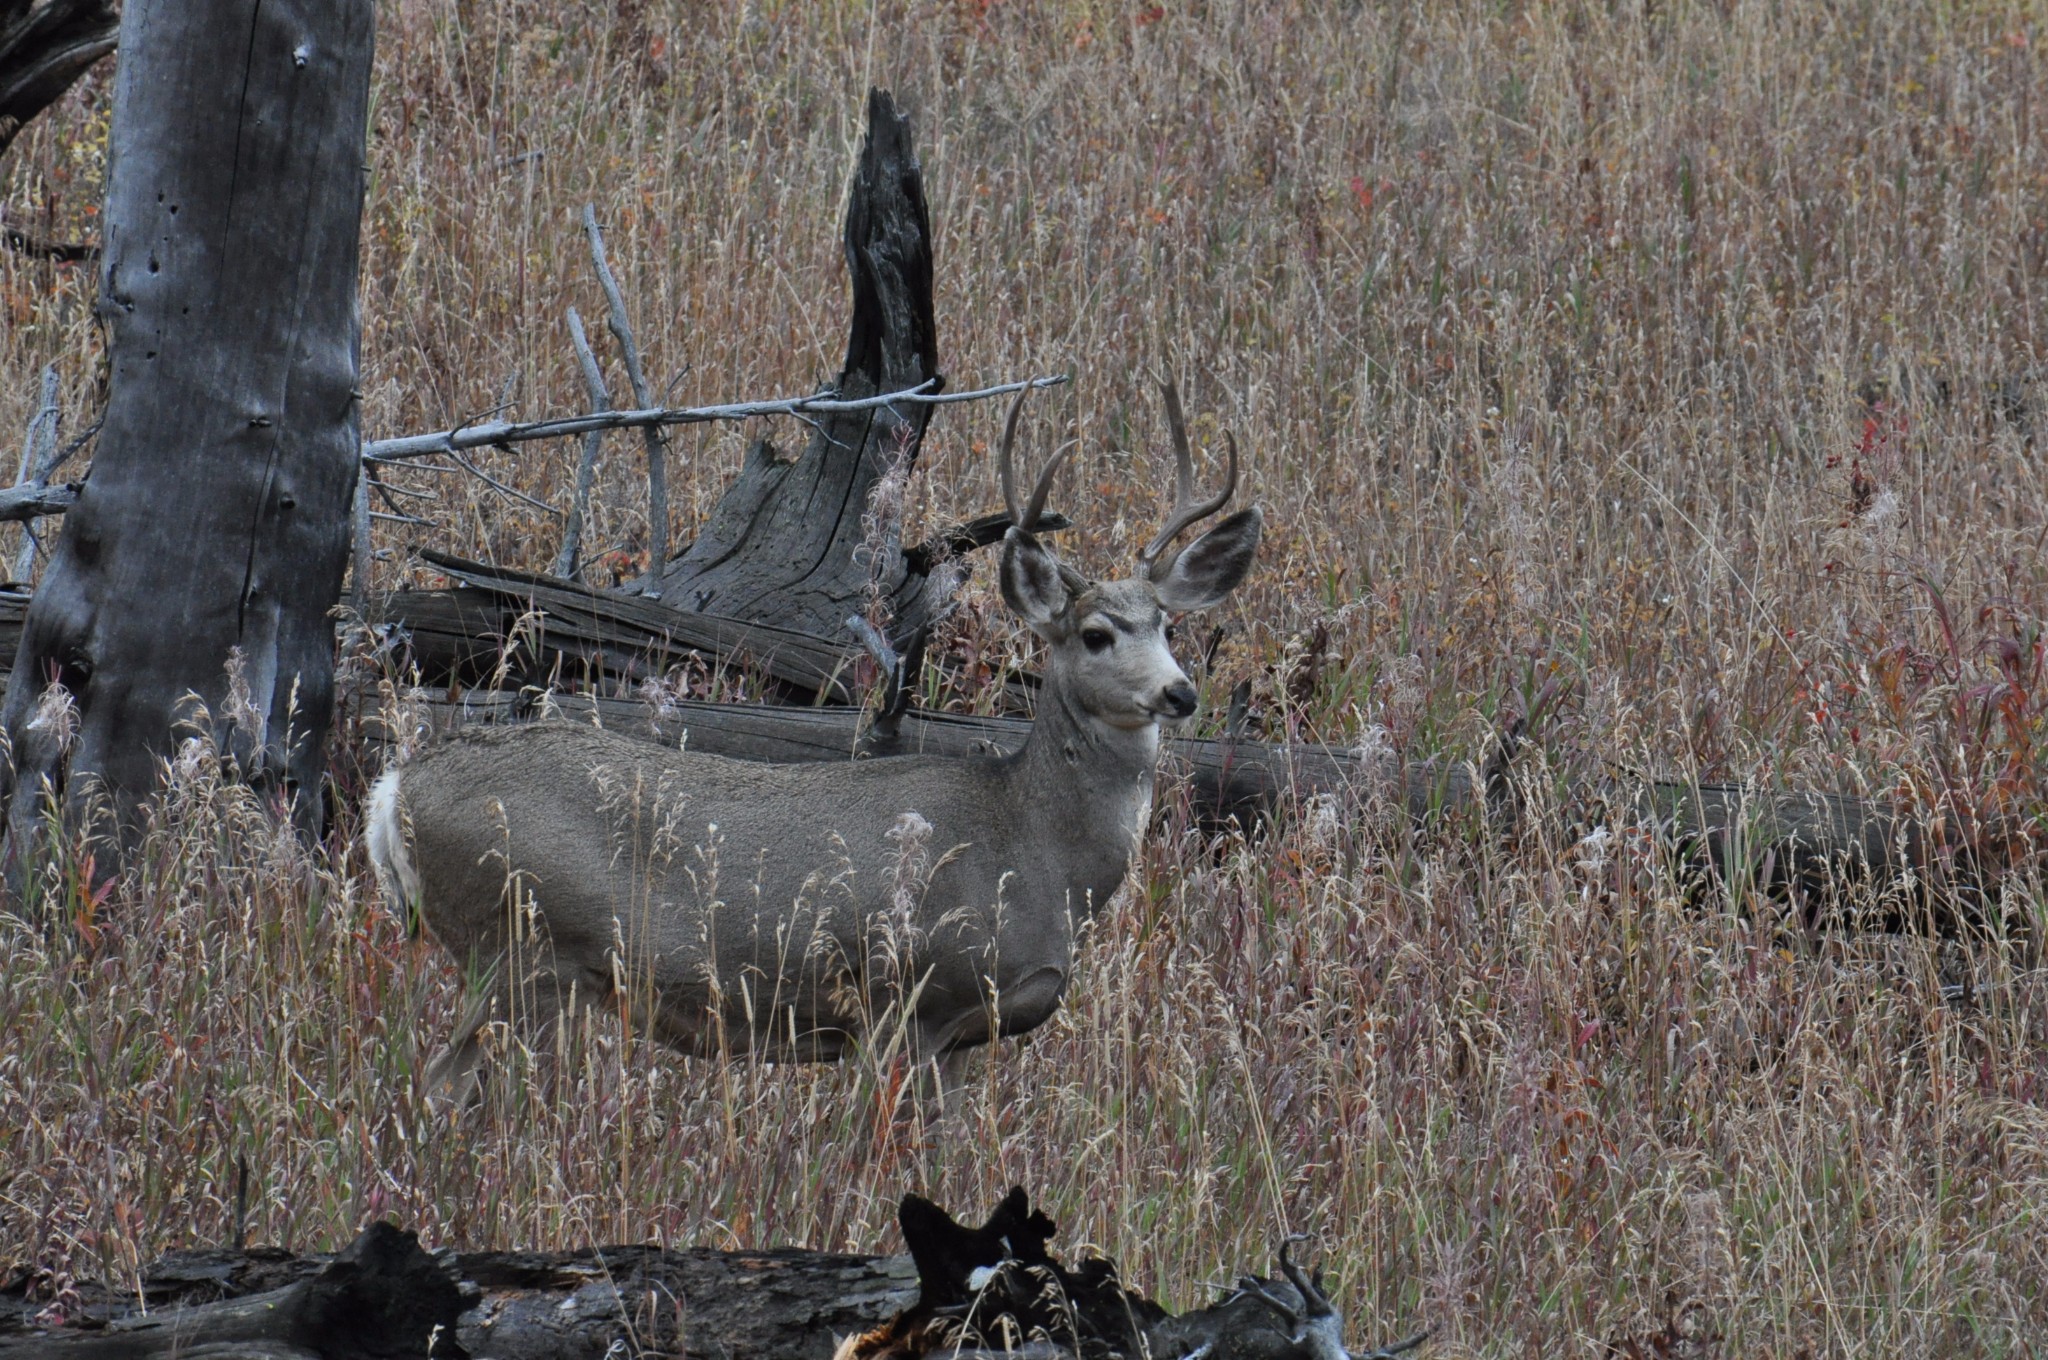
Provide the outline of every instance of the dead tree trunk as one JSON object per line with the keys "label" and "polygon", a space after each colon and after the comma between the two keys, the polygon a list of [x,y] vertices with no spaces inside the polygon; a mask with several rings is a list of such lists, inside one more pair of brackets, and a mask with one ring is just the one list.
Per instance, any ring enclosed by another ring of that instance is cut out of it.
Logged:
{"label": "dead tree trunk", "polygon": [[[877,482],[914,464],[931,407],[835,414],[821,419],[801,457],[783,462],[765,441],[757,445],[694,542],[670,563],[660,577],[661,598],[673,606],[838,639],[846,637],[845,618],[864,609],[871,584],[892,607],[893,629],[906,631],[926,622],[943,602],[930,588],[929,564],[905,560],[894,523],[883,515],[881,552],[862,552],[867,533],[863,521]],[[836,391],[846,399],[898,391],[938,377],[933,295],[933,260],[926,202],[908,123],[885,91],[870,93],[868,131],[848,202],[844,247],[853,293],[848,351]]]}
{"label": "dead tree trunk", "polygon": [[[8,825],[17,834],[33,822],[44,791],[68,787],[73,804],[96,782],[120,812],[153,787],[158,760],[172,748],[187,693],[202,696],[222,743],[251,778],[297,801],[302,815],[315,819],[332,699],[333,606],[347,561],[349,512],[358,465],[356,275],[374,5],[370,1],[130,0],[122,17],[99,305],[109,331],[110,393],[94,466],[67,518],[46,579],[34,595],[1,717],[14,746]],[[52,685],[67,694],[76,716],[44,701]],[[231,696],[225,668],[238,655],[239,694]]]}

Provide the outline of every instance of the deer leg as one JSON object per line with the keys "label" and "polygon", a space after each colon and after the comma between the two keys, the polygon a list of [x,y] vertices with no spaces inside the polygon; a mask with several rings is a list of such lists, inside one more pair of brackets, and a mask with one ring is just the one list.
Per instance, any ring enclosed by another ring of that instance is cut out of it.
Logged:
{"label": "deer leg", "polygon": [[422,1078],[430,1099],[446,1102],[456,1108],[468,1108],[481,1100],[486,1075],[481,1031],[495,1019],[506,1020],[529,1047],[539,1050],[563,1015],[574,1007],[595,1005],[609,993],[609,980],[587,969],[570,969],[568,977],[552,955],[516,980],[508,976],[508,960],[501,956],[491,969],[489,977],[463,1011],[448,1041],[430,1058]]}
{"label": "deer leg", "polygon": [[423,1086],[430,1100],[459,1109],[472,1107],[480,1101],[483,1088],[481,1030],[489,1021],[499,999],[497,989],[489,987],[480,992],[465,1009],[452,1035],[428,1061],[423,1076]]}
{"label": "deer leg", "polygon": [[1019,983],[1004,991],[995,999],[999,1034],[1006,1036],[1017,1036],[1028,1032],[1047,1021],[1056,1010],[1065,989],[1067,974],[1065,969],[1047,965],[1034,970]]}

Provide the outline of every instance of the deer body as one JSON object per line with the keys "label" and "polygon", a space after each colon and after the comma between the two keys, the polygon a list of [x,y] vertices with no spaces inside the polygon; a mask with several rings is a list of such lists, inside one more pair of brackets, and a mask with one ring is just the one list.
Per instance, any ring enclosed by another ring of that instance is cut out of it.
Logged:
{"label": "deer body", "polygon": [[395,866],[435,938],[458,957],[487,963],[509,953],[522,900],[541,922],[523,959],[544,1008],[567,1003],[570,987],[588,1004],[648,982],[659,1002],[648,1022],[661,1040],[689,1052],[833,1059],[889,1003],[872,986],[884,981],[908,992],[911,1043],[927,1054],[975,1043],[1031,1028],[1049,1017],[1066,983],[1076,927],[1116,891],[1144,824],[1158,746],[1156,728],[1094,741],[1042,717],[1025,748],[1003,759],[898,757],[823,765],[765,765],[681,751],[562,721],[461,735],[388,775],[379,840],[406,857]]}
{"label": "deer body", "polygon": [[[1146,574],[1133,580],[1091,582],[1061,563],[1031,534],[1058,460],[1047,464],[1027,508],[1019,509],[1007,472],[1018,412],[1013,408],[1003,447],[1004,484],[1014,521],[1002,557],[1003,596],[1048,645],[1038,716],[1023,748],[1002,758],[913,756],[782,766],[687,753],[567,721],[461,734],[381,777],[369,801],[365,839],[387,897],[412,905],[435,938],[459,957],[492,969],[508,1011],[525,995],[544,1019],[566,1005],[623,1001],[658,1039],[687,1052],[834,1060],[886,1018],[921,1058],[1028,1031],[1052,1015],[1070,975],[1077,929],[1118,889],[1148,817],[1162,724],[1192,714],[1196,695],[1168,649],[1168,615],[1219,602],[1247,573],[1262,523],[1257,508],[1236,513],[1171,558],[1159,557],[1171,535],[1228,499],[1192,506],[1186,437],[1170,387],[1168,408],[1180,459],[1180,513],[1145,553]],[[487,1006],[475,1008],[438,1064],[442,1080],[471,1072]]]}

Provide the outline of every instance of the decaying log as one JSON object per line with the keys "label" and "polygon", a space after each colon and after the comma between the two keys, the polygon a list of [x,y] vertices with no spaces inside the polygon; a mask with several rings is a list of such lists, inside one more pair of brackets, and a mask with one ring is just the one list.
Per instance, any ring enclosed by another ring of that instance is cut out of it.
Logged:
{"label": "decaying log", "polygon": [[[386,597],[376,615],[405,627],[411,637],[412,659],[425,676],[470,681],[509,665],[515,684],[654,677],[693,654],[739,665],[779,681],[796,696],[849,700],[857,644],[850,634],[838,645],[794,629],[673,608],[668,602],[582,586],[563,579],[489,566],[430,550],[421,556],[438,570],[470,588],[456,591],[405,592]],[[515,628],[524,629],[519,648],[507,650]]]}
{"label": "decaying log", "polygon": [[[1176,1315],[1124,1284],[1113,1261],[1092,1254],[1070,1269],[1047,1251],[1057,1226],[1041,1211],[1033,1209],[1023,1188],[1014,1187],[979,1228],[965,1227],[935,1203],[911,1193],[899,1202],[898,1223],[917,1269],[917,1301],[881,1326],[856,1337],[840,1360],[905,1360],[1029,1355],[1042,1360],[1350,1360],[1341,1312],[1321,1287],[1321,1271],[1305,1272],[1290,1259],[1291,1238],[1282,1240],[1277,1258],[1283,1280],[1242,1275],[1235,1292],[1215,1304]],[[1359,1360],[1390,1360],[1421,1345],[1426,1333],[1389,1347],[1359,1354]]]}
{"label": "decaying log", "polygon": [[0,1291],[0,1360],[46,1355],[63,1360],[150,1360],[220,1343],[238,1346],[208,1357],[425,1357],[438,1325],[442,1344],[434,1355],[492,1356],[502,1360],[591,1360],[622,1353],[716,1355],[735,1360],[828,1360],[839,1337],[864,1331],[909,1306],[916,1294],[915,1271],[907,1257],[871,1257],[787,1249],[753,1252],[618,1247],[572,1252],[424,1253],[410,1234],[379,1223],[339,1257],[290,1255],[272,1250],[183,1252],[144,1270],[139,1290],[85,1287],[57,1327],[19,1279]]}
{"label": "decaying log", "polygon": [[[461,584],[455,590],[399,591],[379,598],[369,611],[372,620],[400,629],[406,644],[405,660],[427,685],[580,685],[607,688],[659,676],[691,656],[711,666],[734,666],[771,682],[784,698],[806,703],[820,699],[842,703],[854,699],[854,667],[863,650],[854,634],[843,627],[836,641],[781,627],[677,608],[669,601],[592,588],[563,578],[486,565],[427,549],[421,558]],[[1005,701],[1022,705],[1036,688],[1036,676],[1011,676]],[[978,520],[949,531],[954,541],[977,541],[986,531]],[[0,647],[5,647],[7,622],[4,599],[0,599]],[[929,560],[937,550],[912,549]]]}
{"label": "decaying log", "polygon": [[0,1357],[37,1355],[70,1360],[154,1360],[158,1357],[204,1355],[213,1360],[368,1360],[372,1357],[453,1357],[466,1296],[447,1264],[420,1249],[415,1235],[378,1222],[337,1257],[301,1259],[274,1253],[209,1252],[180,1254],[145,1272],[140,1293],[149,1310],[138,1309],[136,1292],[92,1290],[59,1326],[47,1326],[21,1280],[0,1293]]}
{"label": "decaying log", "polygon": [[[422,1251],[413,1234],[375,1223],[338,1257],[227,1250],[175,1253],[145,1270],[135,1288],[80,1287],[50,1316],[22,1278],[0,1288],[0,1360],[29,1355],[124,1360],[187,1355],[273,1360],[489,1356],[497,1360],[596,1360],[615,1355],[715,1355],[731,1360],[824,1360],[832,1356],[976,1356],[985,1337],[1037,1338],[1034,1356],[1104,1360],[1202,1356],[1210,1360],[1333,1360],[1342,1355],[1343,1319],[1319,1282],[1280,1253],[1281,1280],[1244,1276],[1235,1295],[1177,1316],[1122,1283],[1114,1264],[1096,1255],[1069,1270],[1046,1251],[1056,1226],[1016,1187],[980,1227],[968,1228],[916,1194],[904,1196],[898,1214],[909,1255],[867,1256],[784,1249],[754,1252],[617,1247],[563,1253]],[[1362,1358],[1390,1357],[1413,1349],[1420,1337]]]}
{"label": "decaying log", "polygon": [[[1920,822],[1878,802],[1829,792],[1775,790],[1734,783],[1702,783],[1614,773],[1573,786],[1563,800],[1577,833],[1604,831],[1616,853],[1640,832],[1695,876],[1695,887],[1724,884],[1738,901],[1751,895],[1795,906],[1807,925],[1833,924],[1849,913],[1866,927],[1950,929],[1977,920],[1986,884],[1976,865],[1946,859]],[[1527,830],[1516,780],[1513,740],[1502,741],[1483,761],[1401,761],[1319,744],[1282,745],[1229,738],[1168,738],[1160,802],[1183,798],[1198,822],[1256,824],[1278,805],[1331,797],[1344,812],[1375,804],[1403,810],[1411,825],[1426,829],[1459,817],[1479,820],[1499,835]],[[612,730],[712,754],[773,762],[803,762],[918,753],[988,757],[1018,749],[1030,728],[1028,719],[908,710],[888,736],[864,725],[864,710],[840,705],[805,708],[674,700],[660,703],[552,694],[546,709],[568,717],[599,720]],[[542,709],[534,693],[471,692],[441,709],[441,723],[527,721]]]}

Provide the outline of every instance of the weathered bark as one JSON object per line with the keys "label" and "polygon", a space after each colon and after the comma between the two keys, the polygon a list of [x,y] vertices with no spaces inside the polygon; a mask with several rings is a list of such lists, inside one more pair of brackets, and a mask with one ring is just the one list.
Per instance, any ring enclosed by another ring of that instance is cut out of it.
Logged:
{"label": "weathered bark", "polygon": [[470,683],[509,663],[508,678],[520,684],[635,680],[657,675],[691,655],[750,669],[776,680],[799,698],[850,699],[857,649],[849,632],[837,643],[777,625],[671,608],[667,602],[582,586],[563,579],[493,567],[429,550],[421,557],[470,589],[403,593],[383,598],[376,613],[383,620],[402,624],[411,636],[412,658],[424,676]]}
{"label": "weathered bark", "polygon": [[[913,465],[932,409],[927,406],[828,415],[819,421],[803,454],[783,462],[765,442],[757,445],[697,537],[662,573],[659,593],[670,606],[767,623],[833,640],[845,636],[844,619],[864,609],[872,585],[892,606],[892,632],[905,632],[927,621],[944,600],[935,596],[928,564],[905,561],[894,521],[883,524],[878,552],[863,551],[871,491],[887,474]],[[836,392],[847,399],[901,390],[938,377],[933,298],[933,259],[925,198],[909,126],[887,93],[870,93],[868,133],[848,201],[845,248],[853,299],[848,348]]]}
{"label": "weathered bark", "polygon": [[61,97],[92,65],[114,49],[119,16],[109,0],[51,0],[37,7],[32,0],[0,0],[0,153],[4,151],[31,119]]}
{"label": "weathered bark", "polygon": [[435,1323],[443,1326],[444,1354],[488,1355],[503,1360],[596,1360],[617,1353],[716,1355],[732,1360],[827,1360],[838,1337],[869,1328],[906,1308],[916,1295],[916,1273],[907,1257],[870,1257],[792,1250],[737,1252],[620,1247],[564,1253],[422,1253],[410,1234],[375,1224],[340,1258],[226,1250],[176,1253],[144,1271],[139,1290],[86,1287],[66,1326],[40,1330],[21,1281],[0,1291],[0,1357],[41,1356],[120,1360],[193,1353],[202,1344],[235,1343],[247,1357],[423,1357]]}
{"label": "weathered bark", "polygon": [[[222,742],[254,780],[285,795],[318,787],[332,705],[333,606],[347,561],[349,508],[358,467],[356,271],[374,6],[370,1],[130,0],[123,14],[99,304],[109,332],[110,396],[93,468],[67,518],[49,570],[30,607],[3,714],[17,763],[10,791],[9,826],[19,833],[35,815],[44,788],[67,787],[75,804],[93,783],[104,786],[117,813],[151,789],[191,693],[205,701]],[[76,702],[76,724],[31,721],[52,682]],[[237,653],[247,701],[232,703],[225,668]],[[297,805],[317,817],[317,796]]]}
{"label": "weathered bark", "polygon": [[[489,1356],[496,1360],[596,1360],[615,1355],[710,1355],[732,1360],[826,1360],[844,1338],[859,1337],[853,1355],[995,1356],[987,1338],[1031,1338],[1023,1354],[1058,1360],[1206,1355],[1215,1360],[1324,1360],[1343,1333],[1342,1317],[1312,1279],[1281,1255],[1284,1280],[1248,1277],[1231,1298],[1177,1315],[1123,1284],[1113,1263],[1094,1256],[1070,1270],[1046,1251],[1056,1227],[1015,1188],[980,1228],[963,1227],[930,1201],[906,1195],[898,1214],[909,1255],[874,1257],[785,1249],[752,1253],[619,1247],[566,1253],[502,1252],[427,1255],[410,1233],[375,1224],[337,1259],[228,1251],[178,1253],[143,1271],[138,1288],[82,1287],[62,1326],[42,1326],[21,1282],[0,1290],[0,1358],[30,1355],[120,1360],[203,1354],[217,1360],[345,1360],[435,1356]],[[1405,1353],[1420,1337],[1379,1354]]]}
{"label": "weathered bark", "polygon": [[[84,1360],[142,1360],[200,1353],[217,1360],[297,1360],[308,1355],[326,1360],[388,1360],[389,1356],[452,1357],[458,1354],[452,1343],[465,1306],[464,1293],[445,1264],[421,1250],[414,1234],[381,1222],[368,1227],[348,1249],[335,1258],[296,1259],[269,1252],[254,1257],[237,1252],[188,1253],[162,1261],[146,1275],[141,1292],[151,1310],[139,1311],[134,1293],[95,1290],[82,1315],[68,1319],[72,1326],[41,1331],[20,1287],[0,1293],[0,1356],[46,1355]],[[244,1292],[243,1280],[290,1280],[261,1292]]]}
{"label": "weathered bark", "polygon": [[[486,565],[428,549],[422,558],[463,585],[458,590],[400,591],[375,600],[371,618],[404,630],[407,659],[427,685],[580,685],[601,691],[655,677],[687,658],[743,669],[771,682],[771,687],[793,702],[847,702],[855,697],[854,667],[862,654],[851,632],[842,628],[836,640],[786,628],[671,607],[669,602],[587,587],[569,580]],[[1036,676],[1012,677],[1006,698],[1021,703],[1036,689]],[[5,598],[0,596],[0,650],[6,646]],[[952,532],[962,542],[976,531],[972,523]]]}

